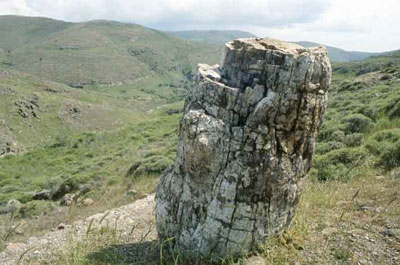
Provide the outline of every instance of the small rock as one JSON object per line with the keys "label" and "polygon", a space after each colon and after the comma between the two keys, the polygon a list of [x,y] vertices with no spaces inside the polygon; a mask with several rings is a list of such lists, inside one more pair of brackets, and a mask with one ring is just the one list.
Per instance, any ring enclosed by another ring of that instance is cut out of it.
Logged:
{"label": "small rock", "polygon": [[89,206],[93,205],[94,201],[94,200],[90,198],[87,198],[83,200],[82,203],[84,206]]}
{"label": "small rock", "polygon": [[68,193],[64,195],[60,201],[60,205],[66,206],[70,206],[73,203],[75,195],[70,193]]}
{"label": "small rock", "polygon": [[394,169],[390,172],[390,176],[395,179],[400,178],[400,168],[396,168]]}
{"label": "small rock", "polygon": [[20,201],[19,203],[19,201],[15,199],[12,199],[7,202],[7,212],[12,213],[18,211],[21,207],[22,205]]}
{"label": "small rock", "polygon": [[58,231],[59,230],[61,230],[65,228],[65,224],[61,223],[57,226]]}
{"label": "small rock", "polygon": [[14,253],[17,252],[23,251],[25,249],[27,245],[23,243],[8,243],[6,250],[8,252]]}
{"label": "small rock", "polygon": [[380,213],[386,210],[385,209],[385,208],[381,206],[379,208],[378,206],[375,210],[376,213]]}
{"label": "small rock", "polygon": [[367,205],[363,205],[359,207],[359,210],[362,211],[366,212],[367,211],[371,210],[372,207],[371,207]]}
{"label": "small rock", "polygon": [[378,180],[381,180],[385,178],[385,177],[381,175],[379,176],[374,177]]}
{"label": "small rock", "polygon": [[126,191],[124,195],[130,197],[135,197],[137,195],[137,191],[135,189],[131,189],[127,191]]}
{"label": "small rock", "polygon": [[386,229],[381,232],[384,236],[392,237],[396,236],[395,235],[393,231],[389,229]]}
{"label": "small rock", "polygon": [[337,233],[338,230],[336,228],[330,227],[328,227],[322,230],[322,234],[325,236],[329,236],[335,233]]}

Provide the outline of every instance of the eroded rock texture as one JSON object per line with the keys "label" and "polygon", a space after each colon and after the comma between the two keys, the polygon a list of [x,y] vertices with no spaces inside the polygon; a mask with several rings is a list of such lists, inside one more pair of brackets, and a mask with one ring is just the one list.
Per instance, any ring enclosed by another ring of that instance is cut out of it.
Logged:
{"label": "eroded rock texture", "polygon": [[289,226],[299,199],[300,181],[308,172],[311,166],[315,140],[327,102],[327,94],[331,77],[331,69],[326,50],[322,47],[306,49],[300,46],[270,39],[240,39],[226,44],[225,55],[221,66],[199,65],[199,72],[185,104],[185,112],[181,121],[176,162],[173,167],[165,171],[158,185],[156,199],[156,217],[158,233],[161,240],[174,237],[174,249],[186,254],[217,259],[229,255],[237,256],[253,249],[269,236],[278,234]]}

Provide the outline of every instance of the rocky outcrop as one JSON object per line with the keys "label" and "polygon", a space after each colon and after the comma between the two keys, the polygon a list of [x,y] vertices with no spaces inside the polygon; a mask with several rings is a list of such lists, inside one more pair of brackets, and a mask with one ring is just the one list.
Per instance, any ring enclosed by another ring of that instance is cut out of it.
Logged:
{"label": "rocky outcrop", "polygon": [[300,181],[307,173],[311,166],[315,140],[327,102],[327,94],[331,78],[331,69],[326,49],[322,47],[306,49],[297,45],[269,39],[240,39],[226,44],[224,58],[221,66],[199,65],[199,72],[185,103],[184,115],[181,121],[177,157],[174,166],[165,171],[158,185],[156,199],[156,217],[158,234],[161,240],[174,238],[174,249],[184,254],[215,259],[231,255],[237,256],[253,249],[271,235],[277,235],[290,225],[300,194]]}

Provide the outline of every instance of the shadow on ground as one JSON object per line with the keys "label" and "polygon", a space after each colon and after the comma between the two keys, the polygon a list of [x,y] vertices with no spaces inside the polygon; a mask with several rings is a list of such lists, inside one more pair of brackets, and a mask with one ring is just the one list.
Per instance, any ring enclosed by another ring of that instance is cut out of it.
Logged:
{"label": "shadow on ground", "polygon": [[[105,264],[110,265],[155,265],[159,264],[168,265],[221,265],[234,264],[227,262],[211,262],[213,261],[186,257],[182,257],[178,254],[173,255],[167,253],[171,253],[168,246],[164,246],[163,253],[160,253],[160,246],[157,240],[135,243],[111,245],[98,251],[91,253],[86,256],[88,264],[105,265]],[[160,258],[162,254],[163,258],[161,260]]]}
{"label": "shadow on ground", "polygon": [[121,264],[150,265],[159,264],[159,252],[158,241],[154,240],[140,243],[121,244],[115,245],[111,245],[98,251],[89,254],[87,257],[89,264]]}

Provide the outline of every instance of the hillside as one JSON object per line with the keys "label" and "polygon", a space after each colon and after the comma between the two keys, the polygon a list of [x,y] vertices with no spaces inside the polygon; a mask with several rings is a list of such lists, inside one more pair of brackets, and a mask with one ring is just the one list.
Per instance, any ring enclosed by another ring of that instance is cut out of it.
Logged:
{"label": "hillside", "polygon": [[198,61],[215,62],[215,47],[201,43],[191,43],[165,33],[143,27],[138,25],[99,20],[81,23],[70,23],[44,18],[19,17],[15,16],[0,16],[0,64],[11,69],[34,74],[47,79],[75,86],[85,84],[107,84],[130,83],[150,75],[167,75],[182,78],[186,74],[191,72]]}

